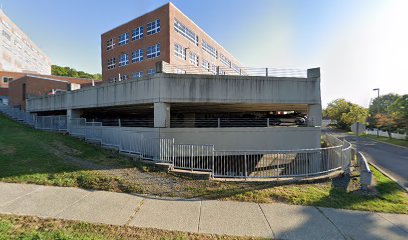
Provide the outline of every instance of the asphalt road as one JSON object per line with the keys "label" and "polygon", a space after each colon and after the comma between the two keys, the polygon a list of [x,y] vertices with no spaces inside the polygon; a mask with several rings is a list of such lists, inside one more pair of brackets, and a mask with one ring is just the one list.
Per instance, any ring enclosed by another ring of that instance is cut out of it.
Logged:
{"label": "asphalt road", "polygon": [[[368,161],[373,163],[379,167],[391,176],[408,190],[408,149],[379,142],[365,138],[359,137],[358,140],[358,145],[359,151],[363,152],[364,155]],[[335,132],[330,132],[330,133],[339,137],[344,138],[348,141],[355,145],[356,141],[356,137],[345,133]],[[328,132],[326,129],[324,132]]]}

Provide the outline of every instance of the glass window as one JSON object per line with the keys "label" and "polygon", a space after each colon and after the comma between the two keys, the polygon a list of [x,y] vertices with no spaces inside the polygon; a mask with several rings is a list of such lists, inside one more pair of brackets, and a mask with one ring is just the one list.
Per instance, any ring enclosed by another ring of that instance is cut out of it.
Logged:
{"label": "glass window", "polygon": [[186,60],[186,49],[179,44],[175,43],[175,48],[174,50],[175,56],[181,59]]}
{"label": "glass window", "polygon": [[209,71],[210,67],[210,64],[207,60],[203,59],[202,62],[202,66],[205,70]]}
{"label": "glass window", "polygon": [[128,80],[128,75],[126,74],[122,75],[120,75],[119,80],[119,81]]}
{"label": "glass window", "polygon": [[143,38],[143,32],[144,28],[145,27],[141,26],[137,28],[132,31],[132,40],[137,40]]}
{"label": "glass window", "polygon": [[122,53],[119,57],[119,67],[121,67],[125,66],[129,64],[129,59],[128,54],[123,53],[123,55]]}
{"label": "glass window", "polygon": [[108,70],[113,69],[116,67],[116,59],[114,58],[110,58],[112,59],[108,59],[107,66],[107,68]]}
{"label": "glass window", "polygon": [[10,77],[3,77],[3,83],[8,83],[14,79]]}
{"label": "glass window", "polygon": [[107,50],[113,49],[113,48],[115,44],[114,43],[114,39],[113,38],[108,40],[107,41]]}
{"label": "glass window", "polygon": [[128,33],[124,33],[124,34],[119,35],[118,40],[119,38],[118,44],[121,45],[119,46],[124,45],[129,43],[129,35]]}
{"label": "glass window", "polygon": [[198,55],[192,52],[190,52],[189,56],[189,60],[190,64],[197,66],[199,66],[199,59]]}
{"label": "glass window", "polygon": [[143,49],[139,49],[137,50],[132,52],[132,63],[140,62],[143,61],[143,56],[144,52]]}
{"label": "glass window", "polygon": [[152,75],[156,73],[155,69],[153,67],[152,69],[148,69],[148,75]]}
{"label": "glass window", "polygon": [[157,19],[153,21],[148,23],[147,26],[147,35],[150,35],[160,32],[160,21],[161,20]]}
{"label": "glass window", "polygon": [[202,49],[208,53],[215,58],[218,58],[218,54],[216,49],[213,46],[209,45],[206,41],[202,40]]}
{"label": "glass window", "polygon": [[149,59],[154,58],[160,56],[160,43],[157,44],[152,46],[151,46],[147,48],[147,58]]}
{"label": "glass window", "polygon": [[144,72],[142,71],[137,72],[133,73],[132,77],[133,75],[133,78],[139,78],[143,76]]}
{"label": "glass window", "polygon": [[195,33],[180,22],[176,19],[174,21],[174,30],[179,33],[186,38],[192,42],[196,45],[198,46],[198,37]]}
{"label": "glass window", "polygon": [[226,57],[222,54],[220,54],[220,60],[225,66],[230,67],[231,67],[231,61]]}

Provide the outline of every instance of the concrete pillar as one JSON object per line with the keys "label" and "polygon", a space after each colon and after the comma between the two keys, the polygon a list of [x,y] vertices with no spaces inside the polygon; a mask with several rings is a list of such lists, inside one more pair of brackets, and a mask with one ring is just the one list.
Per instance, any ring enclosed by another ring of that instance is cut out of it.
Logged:
{"label": "concrete pillar", "polygon": [[322,122],[322,109],[321,104],[310,104],[312,105],[308,105],[308,125],[311,126],[321,126]]}
{"label": "concrete pillar", "polygon": [[154,127],[157,128],[170,128],[170,105],[171,104],[167,103],[157,102],[159,103],[154,103]]}
{"label": "concrete pillar", "polygon": [[71,123],[70,119],[76,118],[80,118],[83,111],[79,109],[67,109],[67,115],[66,113],[67,119],[67,129],[69,133],[71,128],[70,123]]}

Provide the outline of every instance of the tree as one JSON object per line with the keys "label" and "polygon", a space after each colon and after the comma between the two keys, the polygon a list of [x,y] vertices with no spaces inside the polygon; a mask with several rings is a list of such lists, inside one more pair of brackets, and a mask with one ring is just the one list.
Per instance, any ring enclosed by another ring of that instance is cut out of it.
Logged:
{"label": "tree", "polygon": [[75,69],[68,67],[63,67],[56,65],[52,65],[51,67],[51,71],[52,75],[61,76],[71,77],[80,78],[85,78],[90,79],[101,80],[102,79],[102,75],[98,73],[96,74],[90,74],[82,71],[78,71]]}
{"label": "tree", "polygon": [[347,126],[351,126],[352,124],[356,122],[365,123],[368,115],[368,109],[367,109],[356,104],[352,104],[349,110],[349,112],[345,113],[342,114],[341,121],[345,123]]}
{"label": "tree", "polygon": [[391,133],[396,131],[408,133],[408,94],[402,95],[402,96],[395,94],[387,94],[374,99],[372,103],[369,108],[369,126],[378,128],[384,130],[388,132],[389,137],[391,137]]}
{"label": "tree", "polygon": [[328,104],[327,108],[322,111],[324,116],[336,121],[336,127],[342,129],[349,130],[351,126],[354,122],[358,122],[365,123],[368,114],[368,110],[356,104],[349,102],[344,99],[336,99]]}

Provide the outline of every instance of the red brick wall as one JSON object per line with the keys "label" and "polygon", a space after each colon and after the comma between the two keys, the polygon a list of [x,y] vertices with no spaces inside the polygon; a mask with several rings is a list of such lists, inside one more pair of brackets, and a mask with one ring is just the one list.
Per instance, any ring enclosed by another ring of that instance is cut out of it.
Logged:
{"label": "red brick wall", "polygon": [[61,81],[50,80],[42,78],[28,76],[24,76],[9,83],[9,105],[17,107],[21,107],[21,109],[25,109],[25,101],[23,95],[23,84],[26,84],[26,98],[30,97],[43,96],[45,95],[54,89],[68,90],[70,83]]}
{"label": "red brick wall", "polygon": [[[130,78],[133,72],[143,71],[146,76],[147,70],[155,67],[156,62],[161,61],[169,62],[170,58],[169,53],[169,24],[168,20],[169,12],[169,5],[167,4],[162,7],[146,14],[107,32],[101,35],[101,54],[102,74],[104,82],[121,74],[122,75],[127,74]],[[152,35],[147,35],[147,24],[157,19],[160,19],[160,32]],[[152,59],[147,59],[147,47],[155,45],[155,44],[160,43],[160,56]],[[132,64],[131,59],[132,52],[138,49],[144,49],[144,61]],[[131,40],[132,36],[132,30],[140,26],[144,26],[144,38],[133,41]],[[119,67],[119,55],[126,52],[129,56],[129,65],[123,67]],[[129,43],[121,46],[118,43],[118,36],[127,32],[129,35]],[[107,70],[107,60],[116,57],[116,69]],[[107,41],[113,37],[115,45],[113,49],[109,50],[106,49],[107,45]]]}

